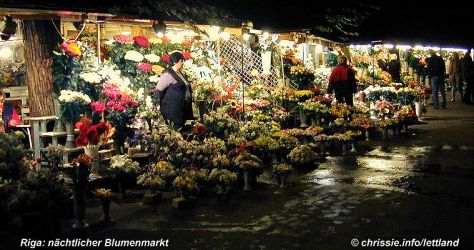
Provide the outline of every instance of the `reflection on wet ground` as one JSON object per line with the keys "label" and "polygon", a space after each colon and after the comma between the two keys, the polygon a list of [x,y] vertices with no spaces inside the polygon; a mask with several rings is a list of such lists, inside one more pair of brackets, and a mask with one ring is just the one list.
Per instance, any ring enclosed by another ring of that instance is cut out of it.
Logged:
{"label": "reflection on wet ground", "polygon": [[[471,247],[474,243],[472,239],[474,220],[473,216],[474,202],[474,156],[472,148],[446,145],[441,147],[421,146],[395,146],[363,145],[362,154],[328,157],[318,168],[303,175],[291,176],[292,185],[285,190],[272,186],[266,186],[250,193],[236,192],[228,203],[218,203],[212,195],[203,199],[199,207],[186,211],[171,209],[167,203],[151,208],[133,204],[113,204],[112,211],[119,223],[114,226],[95,232],[93,237],[141,238],[168,237],[173,248],[180,249],[239,249],[244,246],[248,249],[348,249],[352,238],[398,239],[427,238],[460,239],[461,247]],[[128,206],[129,210],[122,211]]]}

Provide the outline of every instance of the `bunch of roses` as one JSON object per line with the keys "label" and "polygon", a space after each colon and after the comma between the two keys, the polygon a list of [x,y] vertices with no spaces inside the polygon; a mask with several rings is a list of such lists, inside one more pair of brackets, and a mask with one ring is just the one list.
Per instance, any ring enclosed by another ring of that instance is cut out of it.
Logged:
{"label": "bunch of roses", "polygon": [[117,35],[113,37],[114,40],[121,44],[133,44],[134,42],[134,41],[130,36],[124,35]]}
{"label": "bunch of roses", "polygon": [[135,101],[128,95],[119,92],[117,86],[110,84],[111,85],[107,85],[105,91],[105,95],[108,101],[106,104],[107,107],[115,111],[125,111],[126,108],[137,108],[139,104]]}
{"label": "bunch of roses", "polygon": [[[87,146],[88,144],[93,145],[98,145],[101,140],[102,135],[107,135],[109,130],[110,130],[110,125],[109,125],[105,122],[100,122],[99,124],[95,125],[91,125],[91,120],[87,118],[83,118],[78,122],[76,124],[76,128],[79,129],[80,133],[76,140],[76,144],[79,146]],[[103,139],[102,142],[104,142]]]}
{"label": "bunch of roses", "polygon": [[136,68],[141,71],[148,72],[152,71],[152,69],[153,69],[151,64],[147,63],[138,63],[137,65],[136,63]]}
{"label": "bunch of roses", "polygon": [[151,46],[151,44],[147,38],[143,36],[137,36],[133,37],[133,39],[136,45],[138,45],[140,47],[146,47],[146,48]]}

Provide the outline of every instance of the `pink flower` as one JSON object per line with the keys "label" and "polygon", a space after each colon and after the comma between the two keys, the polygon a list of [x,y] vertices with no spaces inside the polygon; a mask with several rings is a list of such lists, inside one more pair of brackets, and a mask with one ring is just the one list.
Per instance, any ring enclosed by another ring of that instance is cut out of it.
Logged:
{"label": "pink flower", "polygon": [[147,72],[152,71],[152,65],[147,63],[140,63],[136,65],[137,69],[138,69],[142,71]]}
{"label": "pink flower", "polygon": [[99,112],[97,113],[104,112],[106,109],[106,107],[102,104],[98,102],[94,102],[90,104],[94,112]]}
{"label": "pink flower", "polygon": [[143,36],[135,36],[136,37],[133,37],[134,42],[135,40],[135,44],[141,47],[150,47],[151,45],[151,44],[147,38]]}
{"label": "pink flower", "polygon": [[191,52],[185,51],[182,53],[185,60],[188,60],[192,58],[191,54],[189,53]]}
{"label": "pink flower", "polygon": [[120,111],[121,112],[125,110],[126,109],[122,106],[120,105],[116,105],[112,108],[116,111]]}
{"label": "pink flower", "polygon": [[82,53],[80,49],[77,44],[78,43],[72,42],[63,42],[60,46],[60,48],[64,50],[67,53],[74,57],[80,56]]}
{"label": "pink flower", "polygon": [[124,106],[128,104],[128,101],[123,99],[120,101],[120,105]]}
{"label": "pink flower", "polygon": [[170,60],[170,56],[169,55],[165,53],[165,54],[162,55],[162,61],[165,63],[169,63]]}
{"label": "pink flower", "polygon": [[115,41],[119,42],[117,43],[126,44],[133,44],[134,42],[134,41],[131,37],[124,35],[117,35],[113,37]]}
{"label": "pink flower", "polygon": [[138,103],[134,101],[130,101],[132,102],[130,104],[132,108],[137,108],[138,107]]}
{"label": "pink flower", "polygon": [[106,105],[109,107],[113,107],[115,105],[115,101],[111,100],[109,101],[108,101]]}

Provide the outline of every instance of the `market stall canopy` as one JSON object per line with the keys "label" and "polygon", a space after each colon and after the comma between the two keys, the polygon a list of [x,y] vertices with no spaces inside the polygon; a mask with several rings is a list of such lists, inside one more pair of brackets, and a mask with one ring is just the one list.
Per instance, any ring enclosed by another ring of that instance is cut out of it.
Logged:
{"label": "market stall canopy", "polygon": [[301,30],[305,28],[315,35],[339,41],[346,41],[350,38],[358,35],[357,26],[372,12],[377,8],[372,3],[376,0],[370,0],[364,3],[347,0],[319,2],[308,3],[304,1],[265,0],[256,1],[250,0],[229,0],[225,1],[213,0],[183,0],[179,1],[165,0],[131,0],[101,1],[86,0],[70,2],[36,0],[0,0],[0,8],[16,8],[38,10],[45,10],[108,13],[121,16],[133,16],[142,18],[155,19],[162,18],[171,21],[188,21],[192,23],[209,24],[217,24],[223,26],[241,25],[242,21],[252,20],[257,28],[275,32],[285,32]]}

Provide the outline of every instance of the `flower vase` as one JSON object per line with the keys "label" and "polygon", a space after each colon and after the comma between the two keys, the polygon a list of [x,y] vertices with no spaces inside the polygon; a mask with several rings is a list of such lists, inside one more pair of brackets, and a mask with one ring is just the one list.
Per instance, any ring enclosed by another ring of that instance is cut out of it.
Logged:
{"label": "flower vase", "polygon": [[404,124],[403,125],[403,132],[408,132],[408,124],[406,123]]}
{"label": "flower vase", "polygon": [[351,142],[351,152],[356,153],[357,153],[358,149],[358,144],[357,140],[355,140]]}
{"label": "flower vase", "polygon": [[198,106],[199,114],[202,121],[203,119],[203,117],[206,113],[207,115],[208,110],[207,103],[205,100],[198,100],[197,99],[196,104]]}
{"label": "flower vase", "polygon": [[84,153],[92,158],[91,171],[93,173],[98,174],[99,168],[99,162],[100,164],[99,155],[99,145],[88,145],[83,147],[84,149]]}
{"label": "flower vase", "polygon": [[124,182],[123,178],[119,178],[118,183],[118,189],[120,194],[120,198],[123,199],[127,198],[126,197],[126,189],[125,180]]}
{"label": "flower vase", "polygon": [[282,173],[284,174],[280,174],[279,179],[280,177],[280,186],[278,187],[282,188],[286,187],[287,180],[288,176],[288,173]]}
{"label": "flower vase", "polygon": [[278,159],[277,154],[275,151],[271,151],[269,152],[272,164],[274,164],[278,163]]}
{"label": "flower vase", "polygon": [[320,148],[320,153],[323,155],[327,154],[326,153],[326,143],[323,141],[322,140],[319,144]]}
{"label": "flower vase", "polygon": [[299,112],[300,124],[301,122],[300,126],[301,128],[305,128],[309,126],[306,123],[307,117],[305,112],[303,112],[305,111],[300,109]]}
{"label": "flower vase", "polygon": [[401,125],[397,125],[395,129],[395,135],[398,136],[401,134]]}
{"label": "flower vase", "polygon": [[102,198],[101,201],[103,215],[102,216],[100,219],[100,221],[104,222],[108,222],[111,221],[110,212],[110,199],[104,198]]}
{"label": "flower vase", "polygon": [[348,150],[348,143],[344,141],[342,143],[342,153],[343,155],[347,154]]}
{"label": "flower vase", "polygon": [[366,142],[367,141],[371,140],[370,139],[370,130],[367,128],[365,131]]}
{"label": "flower vase", "polygon": [[385,141],[388,137],[388,129],[389,128],[385,127],[383,129],[383,138]]}
{"label": "flower vase", "polygon": [[242,190],[246,191],[250,191],[254,189],[252,188],[250,183],[251,181],[251,175],[250,177],[251,173],[247,170],[245,170],[244,173],[244,189]]}
{"label": "flower vase", "polygon": [[75,141],[75,133],[74,128],[75,130],[74,123],[70,121],[66,121],[65,125],[66,129],[66,142],[65,147],[68,148],[73,148],[76,146]]}
{"label": "flower vase", "polygon": [[229,197],[228,196],[228,190],[227,188],[220,185],[217,185],[217,199],[220,201],[227,201]]}
{"label": "flower vase", "polygon": [[420,121],[421,121],[422,113],[422,107],[423,107],[422,103],[419,102],[415,102],[415,111],[417,116]]}
{"label": "flower vase", "polygon": [[88,224],[84,221],[85,217],[85,213],[86,207],[85,208],[86,193],[86,189],[84,188],[74,188],[73,192],[74,194],[74,208],[75,222],[72,227],[75,229],[82,229],[88,226]]}

